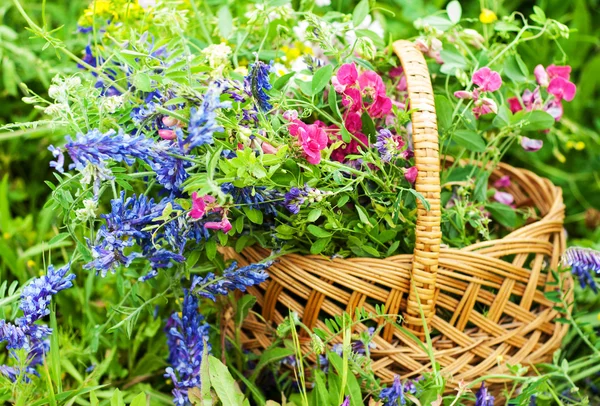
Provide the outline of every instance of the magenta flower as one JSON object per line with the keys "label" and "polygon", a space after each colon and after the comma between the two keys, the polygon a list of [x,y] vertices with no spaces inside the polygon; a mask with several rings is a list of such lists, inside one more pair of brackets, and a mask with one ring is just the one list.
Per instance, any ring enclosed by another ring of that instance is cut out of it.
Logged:
{"label": "magenta flower", "polygon": [[159,137],[165,140],[174,140],[176,137],[176,135],[174,131],[169,129],[160,129],[162,130],[158,130],[158,133]]}
{"label": "magenta flower", "polygon": [[362,127],[362,122],[361,117],[358,113],[354,112],[349,112],[346,116],[344,121],[344,125],[347,130],[351,133],[355,133],[361,131]]}
{"label": "magenta flower", "polygon": [[355,88],[346,88],[342,97],[342,105],[346,107],[353,112],[359,112],[362,108],[362,96],[360,90]]}
{"label": "magenta flower", "polygon": [[510,177],[509,175],[505,175],[495,181],[494,186],[496,188],[507,188],[511,186],[511,182]]}
{"label": "magenta flower", "polygon": [[535,152],[542,148],[543,144],[542,140],[531,139],[523,136],[521,139],[521,145],[524,150],[528,152]]}
{"label": "magenta flower", "polygon": [[386,90],[382,80],[380,76],[376,72],[372,71],[365,71],[358,77],[358,81],[360,88],[361,92],[365,95],[374,99],[378,96],[386,96]]}
{"label": "magenta flower", "polygon": [[283,118],[287,121],[292,121],[297,120],[299,115],[297,110],[288,110],[283,113]]}
{"label": "magenta flower", "polygon": [[207,195],[200,197],[196,192],[192,192],[192,208],[189,213],[189,216],[197,220],[202,218],[208,212],[212,210],[216,211],[220,211],[220,208],[210,207],[208,206],[214,206],[215,200],[214,196]]}
{"label": "magenta flower", "polygon": [[326,148],[328,141],[328,137],[320,123],[316,123],[308,125],[299,120],[295,120],[289,128],[290,133],[298,138],[307,160],[310,164],[318,164],[321,160],[321,151]]}
{"label": "magenta flower", "polygon": [[501,203],[506,205],[510,205],[514,203],[514,198],[512,194],[505,192],[497,191],[494,195],[494,200]]}
{"label": "magenta flower", "polygon": [[[352,134],[356,139],[352,139],[350,142],[343,145],[335,149],[331,154],[331,159],[338,162],[345,162],[347,155],[353,155],[358,153],[361,145],[357,139],[365,145],[368,146],[369,142],[365,134],[360,132],[356,132]],[[337,134],[338,140],[341,140],[341,134]]]}
{"label": "magenta flower", "polygon": [[270,142],[263,141],[261,145],[261,150],[262,148],[263,153],[268,154],[275,154],[278,152],[278,148],[276,148],[269,143]]}
{"label": "magenta flower", "polygon": [[534,70],[534,74],[539,85],[543,87],[548,87],[551,80],[559,77],[564,79],[568,81],[570,79],[571,67],[569,66],[561,66],[551,65],[546,69],[543,65],[539,64]]}
{"label": "magenta flower", "polygon": [[384,95],[377,95],[373,103],[369,106],[368,111],[369,115],[374,118],[379,118],[383,117],[387,115],[391,112],[392,108],[392,102],[390,98]]}
{"label": "magenta flower", "polygon": [[414,184],[417,178],[418,172],[418,170],[416,166],[414,166],[409,168],[404,171],[404,176],[407,181],[412,184]]}
{"label": "magenta flower", "polygon": [[358,80],[358,74],[355,63],[349,64],[343,64],[339,69],[336,77],[339,84],[346,86],[348,85],[352,85]]}
{"label": "magenta flower", "polygon": [[502,80],[500,74],[494,71],[487,67],[483,67],[477,71],[473,75],[472,80],[474,84],[479,86],[479,90],[482,92],[492,92],[496,91],[500,88],[502,84]]}
{"label": "magenta flower", "polygon": [[474,104],[473,111],[475,118],[478,118],[483,115],[491,113],[497,113],[498,109],[496,102],[490,98],[481,98],[476,100]]}
{"label": "magenta flower", "polygon": [[207,230],[208,229],[220,230],[227,234],[232,228],[232,226],[225,214],[220,222],[208,222],[204,224],[204,226]]}
{"label": "magenta flower", "polygon": [[573,83],[561,77],[554,77],[550,82],[547,89],[550,94],[554,95],[557,101],[560,102],[561,100],[572,101],[575,95],[576,91],[576,85]]}

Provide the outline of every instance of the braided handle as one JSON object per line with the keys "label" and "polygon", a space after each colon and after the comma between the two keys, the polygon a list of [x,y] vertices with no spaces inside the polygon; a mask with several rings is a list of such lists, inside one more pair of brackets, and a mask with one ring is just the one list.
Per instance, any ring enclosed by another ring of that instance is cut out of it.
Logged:
{"label": "braided handle", "polygon": [[408,328],[419,334],[423,331],[422,313],[428,323],[434,315],[436,298],[435,291],[439,253],[441,241],[440,173],[439,143],[433,90],[426,62],[422,54],[411,41],[398,40],[393,45],[394,51],[399,58],[407,80],[410,108],[415,110],[412,114],[412,134],[415,162],[418,172],[415,187],[416,191],[423,195],[429,204],[429,210],[418,200],[417,205],[416,238],[412,265],[410,289],[404,321]]}

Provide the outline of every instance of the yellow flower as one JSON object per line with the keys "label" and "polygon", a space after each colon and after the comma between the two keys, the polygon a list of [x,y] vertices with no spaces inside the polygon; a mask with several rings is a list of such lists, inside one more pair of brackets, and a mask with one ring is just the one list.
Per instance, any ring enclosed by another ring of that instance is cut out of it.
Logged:
{"label": "yellow flower", "polygon": [[579,151],[585,149],[586,144],[582,141],[579,141],[575,143],[574,148]]}
{"label": "yellow flower", "polygon": [[3,239],[7,240],[11,238],[11,234],[7,232],[6,231],[3,235]]}
{"label": "yellow flower", "polygon": [[600,320],[600,314],[599,312],[597,316],[598,320]]}
{"label": "yellow flower", "polygon": [[479,17],[480,21],[484,24],[490,24],[496,21],[497,21],[497,15],[491,10],[484,8],[483,8],[481,12]]}
{"label": "yellow flower", "polygon": [[29,259],[26,264],[28,268],[31,268],[35,266],[36,265],[35,261],[34,261],[30,259]]}
{"label": "yellow flower", "polygon": [[569,141],[571,140],[567,141],[566,146],[567,149],[571,149],[575,146],[574,145],[573,141]]}

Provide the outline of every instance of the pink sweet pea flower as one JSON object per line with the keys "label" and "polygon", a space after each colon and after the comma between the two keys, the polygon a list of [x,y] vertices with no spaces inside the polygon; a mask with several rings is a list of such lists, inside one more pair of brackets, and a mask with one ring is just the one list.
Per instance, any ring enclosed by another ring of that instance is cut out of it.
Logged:
{"label": "pink sweet pea flower", "polygon": [[404,176],[407,181],[412,184],[414,184],[417,178],[418,172],[418,170],[416,166],[414,166],[409,168],[404,171]]}
{"label": "pink sweet pea flower", "polygon": [[560,77],[566,80],[570,80],[571,68],[571,67],[567,65],[565,66],[558,66],[551,64],[546,70],[550,79],[552,79],[556,77]]}
{"label": "pink sweet pea flower", "polygon": [[175,131],[168,129],[160,129],[162,130],[158,130],[158,133],[159,137],[165,140],[174,140],[176,137]]}
{"label": "pink sweet pea flower", "polygon": [[548,92],[554,95],[557,101],[562,101],[560,100],[572,101],[575,95],[576,91],[576,85],[562,77],[554,77],[550,82],[548,86]]}
{"label": "pink sweet pea flower", "polygon": [[345,91],[346,87],[346,85],[341,84],[336,76],[333,76],[331,80],[335,91],[338,93],[342,93]]}
{"label": "pink sweet pea flower", "polygon": [[396,78],[401,76],[404,72],[403,68],[400,66],[396,67],[395,67],[390,70],[389,74],[391,78]]}
{"label": "pink sweet pea flower", "polygon": [[362,98],[361,93],[358,89],[354,88],[346,88],[342,97],[342,105],[349,108],[350,112],[356,112],[362,109]]}
{"label": "pink sweet pea flower", "polygon": [[473,113],[476,119],[483,115],[491,113],[497,113],[498,109],[497,105],[493,99],[487,98],[481,98],[475,102],[473,109]]}
{"label": "pink sweet pea flower", "polygon": [[523,110],[523,106],[522,106],[520,101],[519,101],[518,97],[510,97],[512,98],[508,98],[507,101],[509,105],[510,110],[513,114],[519,111]]}
{"label": "pink sweet pea flower", "polygon": [[505,175],[495,181],[494,186],[496,188],[507,188],[511,186],[510,176],[509,175]]}
{"label": "pink sweet pea flower", "polygon": [[555,118],[555,121],[559,121],[562,117],[563,113],[563,107],[561,102],[556,100],[551,100],[545,104],[543,109],[553,117]]}
{"label": "pink sweet pea flower", "polygon": [[327,135],[322,126],[316,123],[308,125],[296,119],[295,123],[297,127],[293,128],[295,133],[292,132],[292,126],[290,126],[290,133],[298,137],[301,146],[308,162],[312,164],[318,164],[321,160],[321,150],[325,149],[327,145],[328,139]]}
{"label": "pink sweet pea flower", "polygon": [[543,87],[547,87],[549,83],[549,76],[546,70],[543,65],[539,64],[534,69],[534,75],[538,84]]}
{"label": "pink sweet pea flower", "polygon": [[465,99],[470,100],[474,98],[474,94],[475,93],[462,90],[463,91],[456,91],[454,94],[454,96],[460,99]]}
{"label": "pink sweet pea flower", "polygon": [[[350,142],[339,147],[334,150],[331,154],[331,159],[338,162],[342,162],[346,161],[346,156],[349,155],[357,154],[361,145],[356,139],[352,138]],[[363,144],[367,146],[369,145],[368,139],[364,133],[357,132],[352,134],[356,138]],[[341,134],[337,134],[337,138],[341,141]]]}
{"label": "pink sweet pea flower", "polygon": [[283,118],[287,121],[293,121],[298,119],[298,111],[296,110],[288,110],[283,113]]}
{"label": "pink sweet pea flower", "polygon": [[502,80],[500,74],[494,71],[487,67],[483,67],[474,73],[472,79],[473,83],[479,86],[479,90],[483,92],[492,92],[496,91],[500,88],[502,84]]}
{"label": "pink sweet pea flower", "polygon": [[374,118],[378,118],[383,117],[390,113],[392,109],[392,102],[390,98],[381,95],[377,95],[377,96],[371,105],[368,110],[369,115]]}
{"label": "pink sweet pea flower", "polygon": [[214,206],[216,200],[213,196],[207,195],[200,197],[196,192],[192,192],[192,208],[189,212],[189,216],[197,220],[202,218],[207,213],[211,211],[220,211],[221,209]]}
{"label": "pink sweet pea flower", "polygon": [[358,77],[358,74],[355,63],[349,64],[343,64],[339,69],[336,77],[338,83],[345,86],[349,85],[353,85],[356,81]]}
{"label": "pink sweet pea flower", "polygon": [[374,100],[378,95],[385,96],[386,94],[386,90],[382,80],[380,76],[376,72],[368,70],[362,73],[358,78],[358,82],[361,90],[363,94],[370,97]]}
{"label": "pink sweet pea flower", "polygon": [[227,234],[232,228],[232,226],[230,222],[226,216],[223,216],[222,220],[219,222],[208,222],[204,224],[204,226],[207,230],[208,229],[220,230]]}
{"label": "pink sweet pea flower", "polygon": [[494,195],[494,200],[501,203],[506,205],[510,205],[514,203],[514,198],[512,194],[506,192],[496,191]]}
{"label": "pink sweet pea flower", "polygon": [[262,148],[263,153],[268,154],[275,154],[278,152],[278,148],[276,148],[269,143],[265,141],[263,141],[261,145],[261,150]]}
{"label": "pink sweet pea flower", "polygon": [[345,127],[350,133],[354,133],[359,132],[362,128],[362,122],[361,117],[358,113],[354,112],[349,112],[346,116],[344,122]]}
{"label": "pink sweet pea flower", "polygon": [[521,145],[524,150],[528,152],[535,152],[542,148],[543,144],[542,140],[531,139],[527,137],[522,137],[521,140]]}

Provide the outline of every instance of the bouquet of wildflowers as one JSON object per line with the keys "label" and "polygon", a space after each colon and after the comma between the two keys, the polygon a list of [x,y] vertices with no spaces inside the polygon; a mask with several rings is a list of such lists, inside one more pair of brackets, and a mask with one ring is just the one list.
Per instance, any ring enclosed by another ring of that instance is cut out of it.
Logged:
{"label": "bouquet of wildflowers", "polygon": [[[189,389],[199,386],[200,360],[208,348],[208,327],[197,313],[198,296],[214,301],[232,291],[263,282],[268,276],[266,271],[276,256],[291,252],[332,256],[384,257],[413,251],[417,201],[427,202],[413,187],[419,173],[413,159],[410,113],[406,79],[379,21],[372,18],[368,1],[361,1],[350,17],[304,1],[299,11],[283,0],[222,7],[205,19],[192,2],[95,0],[80,18],[80,33],[89,43],[75,59],[79,72],[55,77],[46,100],[32,93],[27,99],[70,133],[63,141],[50,145],[57,183],[49,183],[53,196],[50,207],[61,212],[64,230],[76,243],[77,251],[71,263],[102,276],[124,271],[128,286],[160,293],[142,304],[142,308],[160,298],[184,294],[183,314],[169,317],[167,332],[170,350],[168,376],[173,380],[176,404],[186,404]],[[413,42],[427,57],[434,76],[441,145],[445,158],[442,178],[443,234],[446,244],[458,247],[497,237],[525,223],[537,213],[515,207],[508,176],[489,185],[488,176],[504,154],[516,145],[532,153],[543,147],[543,139],[565,135],[554,130],[562,117],[562,103],[572,101],[576,92],[568,66],[536,66],[533,77],[517,52],[519,44],[543,35],[555,38],[569,35],[566,27],[537,13],[530,21],[514,13],[483,35],[461,19],[460,5],[453,1],[445,13],[416,21],[420,34]],[[243,267],[221,260],[219,249],[228,245],[238,251],[257,243],[273,252],[265,261]],[[140,312],[132,309],[116,327],[134,324]],[[495,22],[495,13],[479,18],[485,27]],[[57,291],[72,284],[68,276]],[[385,396],[398,398],[390,389]],[[520,34],[508,41],[513,31]]]}

